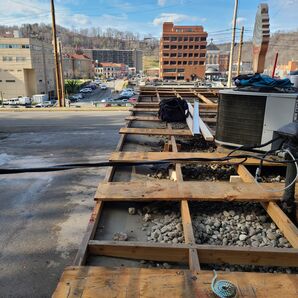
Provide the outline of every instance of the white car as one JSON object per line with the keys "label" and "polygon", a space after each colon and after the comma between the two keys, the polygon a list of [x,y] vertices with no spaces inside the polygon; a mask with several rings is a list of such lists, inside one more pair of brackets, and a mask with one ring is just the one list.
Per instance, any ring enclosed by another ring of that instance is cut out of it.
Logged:
{"label": "white car", "polygon": [[106,90],[108,88],[107,85],[103,84],[99,87],[103,90]]}
{"label": "white car", "polygon": [[80,93],[92,93],[93,90],[90,88],[84,88],[80,90]]}

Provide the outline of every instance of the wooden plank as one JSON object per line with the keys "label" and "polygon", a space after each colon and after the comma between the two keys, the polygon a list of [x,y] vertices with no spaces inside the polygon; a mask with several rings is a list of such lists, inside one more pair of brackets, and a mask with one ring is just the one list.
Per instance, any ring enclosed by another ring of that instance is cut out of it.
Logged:
{"label": "wooden plank", "polygon": [[[298,229],[294,224],[282,210],[275,202],[270,202],[268,203],[261,203],[264,208],[277,226],[287,239],[294,248],[298,248]],[[243,180],[245,182],[250,183],[254,182],[254,178],[247,169],[243,165],[239,165],[238,168],[238,173]]]}
{"label": "wooden plank", "polygon": [[[192,224],[189,208],[187,200],[182,200],[180,206],[182,222],[184,235],[184,242],[188,244],[193,245],[195,244],[195,239]],[[188,252],[189,254],[189,266],[190,270],[194,271],[195,270],[196,271],[200,270],[200,264],[197,251],[193,248],[189,248]],[[181,165],[182,164],[178,163],[175,165],[175,169],[173,172],[171,176],[175,181],[179,182],[183,181],[183,177],[182,172]],[[178,147],[174,136],[171,136],[172,151],[177,152],[178,152]]]}
{"label": "wooden plank", "polygon": [[212,104],[217,106],[217,104],[214,104],[212,101],[202,94],[197,92],[195,92],[195,95],[199,98],[205,103],[208,104]]}
{"label": "wooden plank", "polygon": [[264,266],[298,267],[298,249],[286,248],[261,248],[230,246],[204,245],[200,245],[193,243],[177,244],[137,242],[127,241],[129,242],[106,241],[90,240],[88,250],[91,255],[97,255],[130,259],[137,260],[160,261],[167,262],[176,262],[187,263],[188,259],[188,250],[193,249],[197,251],[199,255],[201,263],[208,264],[253,265]]}
{"label": "wooden plank", "polygon": [[99,201],[97,201],[93,209],[92,213],[90,217],[86,231],[85,231],[83,239],[76,254],[76,256],[73,262],[74,265],[84,265],[86,261],[88,244],[89,240],[94,238],[99,220],[103,205],[103,202]]}
{"label": "wooden plank", "polygon": [[[169,159],[178,159],[199,158],[222,158],[228,155],[227,154],[214,152],[215,153],[199,152],[113,152],[110,156],[109,160],[116,162],[123,162],[146,161],[151,161]],[[214,163],[218,164],[223,163],[236,164],[242,161],[244,159],[233,159],[228,162],[226,161],[222,162],[216,161],[208,161],[208,163]],[[259,165],[259,160],[252,158],[248,158],[244,164],[247,165]],[[283,164],[274,162],[275,163],[264,162],[264,166],[270,166],[268,165],[277,166],[284,166]],[[179,161],[179,163],[183,163],[183,161]],[[186,163],[190,163],[188,160]]]}
{"label": "wooden plank", "polygon": [[267,212],[269,216],[270,216],[277,226],[287,239],[294,248],[298,248],[298,229],[294,224],[281,209],[275,202],[271,202],[267,203],[262,203],[263,206]]}
{"label": "wooden plank", "polygon": [[188,136],[192,136],[191,132],[189,130],[181,129],[174,129],[176,130],[169,129],[165,129],[155,128],[157,129],[151,128],[121,128],[119,132],[121,134],[126,134],[145,135],[165,135]]}
{"label": "wooden plank", "polygon": [[[108,183],[104,182],[99,185],[95,197],[96,200],[112,201],[148,201],[152,200],[171,201],[179,201],[184,199],[198,201],[238,201],[243,202],[247,201],[264,202],[280,200],[282,196],[282,192],[277,192],[271,193],[257,188],[256,185],[249,183],[209,182],[191,181],[177,183],[163,180],[164,181],[147,181],[125,182],[112,182]],[[262,185],[262,189],[271,190],[281,186],[279,183],[268,183]]]}
{"label": "wooden plank", "polygon": [[[199,127],[201,132],[203,136],[206,141],[213,141],[214,139],[214,137],[200,116],[199,114]],[[189,105],[189,111],[193,116],[194,110],[192,106],[193,105]],[[199,104],[199,110],[200,108],[201,104],[200,106]]]}
{"label": "wooden plank", "polygon": [[[129,116],[125,118],[125,120],[130,121],[148,121],[157,122],[161,122],[161,121],[158,117],[152,116]],[[216,118],[205,117],[201,117],[204,122],[209,123],[215,123],[217,122]]]}
{"label": "wooden plank", "polygon": [[152,116],[129,116],[125,118],[125,120],[132,121],[148,121],[157,122],[161,122],[161,121],[158,117]]}
{"label": "wooden plank", "polygon": [[[64,272],[54,293],[52,298],[71,297],[111,297],[124,298],[129,297],[133,298],[142,297],[146,298],[153,297],[166,297],[181,298],[200,297],[205,298],[210,297],[214,297],[210,286],[214,275],[213,271],[208,271],[192,272],[188,270],[166,269],[128,268],[83,267],[67,267]],[[223,280],[228,280],[237,286],[237,297],[241,298],[246,297],[274,298],[283,297],[296,297],[298,289],[298,279],[297,275],[284,274],[229,272],[218,272],[218,279]]]}

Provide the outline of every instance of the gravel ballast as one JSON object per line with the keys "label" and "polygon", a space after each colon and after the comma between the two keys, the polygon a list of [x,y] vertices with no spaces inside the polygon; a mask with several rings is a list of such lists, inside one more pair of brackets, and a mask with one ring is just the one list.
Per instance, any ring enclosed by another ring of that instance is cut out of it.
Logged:
{"label": "gravel ballast", "polygon": [[199,244],[221,245],[247,247],[270,247],[289,248],[291,245],[272,221],[259,204],[247,203],[209,203],[202,203],[192,204],[192,219],[196,242]]}

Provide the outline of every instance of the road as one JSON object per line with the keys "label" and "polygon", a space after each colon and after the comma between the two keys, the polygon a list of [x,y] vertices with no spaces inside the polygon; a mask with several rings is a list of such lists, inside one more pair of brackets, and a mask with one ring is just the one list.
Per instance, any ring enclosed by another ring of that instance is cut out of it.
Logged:
{"label": "road", "polygon": [[[97,185],[104,176],[106,168],[98,169],[91,168],[53,173],[36,173],[0,176],[0,297],[50,297],[65,267],[71,265],[86,228],[94,202],[93,198]],[[119,139],[118,130],[123,124],[126,113],[116,112],[0,112],[0,167],[33,167],[75,162],[96,162],[106,160],[109,154],[115,147]]]}

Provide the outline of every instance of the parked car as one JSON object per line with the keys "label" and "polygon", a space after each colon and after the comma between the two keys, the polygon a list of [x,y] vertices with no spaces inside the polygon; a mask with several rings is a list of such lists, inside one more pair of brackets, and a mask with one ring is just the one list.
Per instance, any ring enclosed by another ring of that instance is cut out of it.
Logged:
{"label": "parked car", "polygon": [[90,88],[84,88],[80,90],[80,93],[92,93],[93,90]]}
{"label": "parked car", "polygon": [[100,87],[102,91],[103,90],[106,90],[108,88],[107,85],[103,84],[102,83]]}
{"label": "parked car", "polygon": [[8,100],[8,105],[18,105],[19,103],[19,99],[17,98],[12,98]]}
{"label": "parked car", "polygon": [[96,84],[91,83],[87,85],[86,84],[85,88],[92,88],[90,89],[95,90],[97,88]]}
{"label": "parked car", "polygon": [[46,108],[46,105],[42,103],[40,103],[34,106],[37,108]]}

